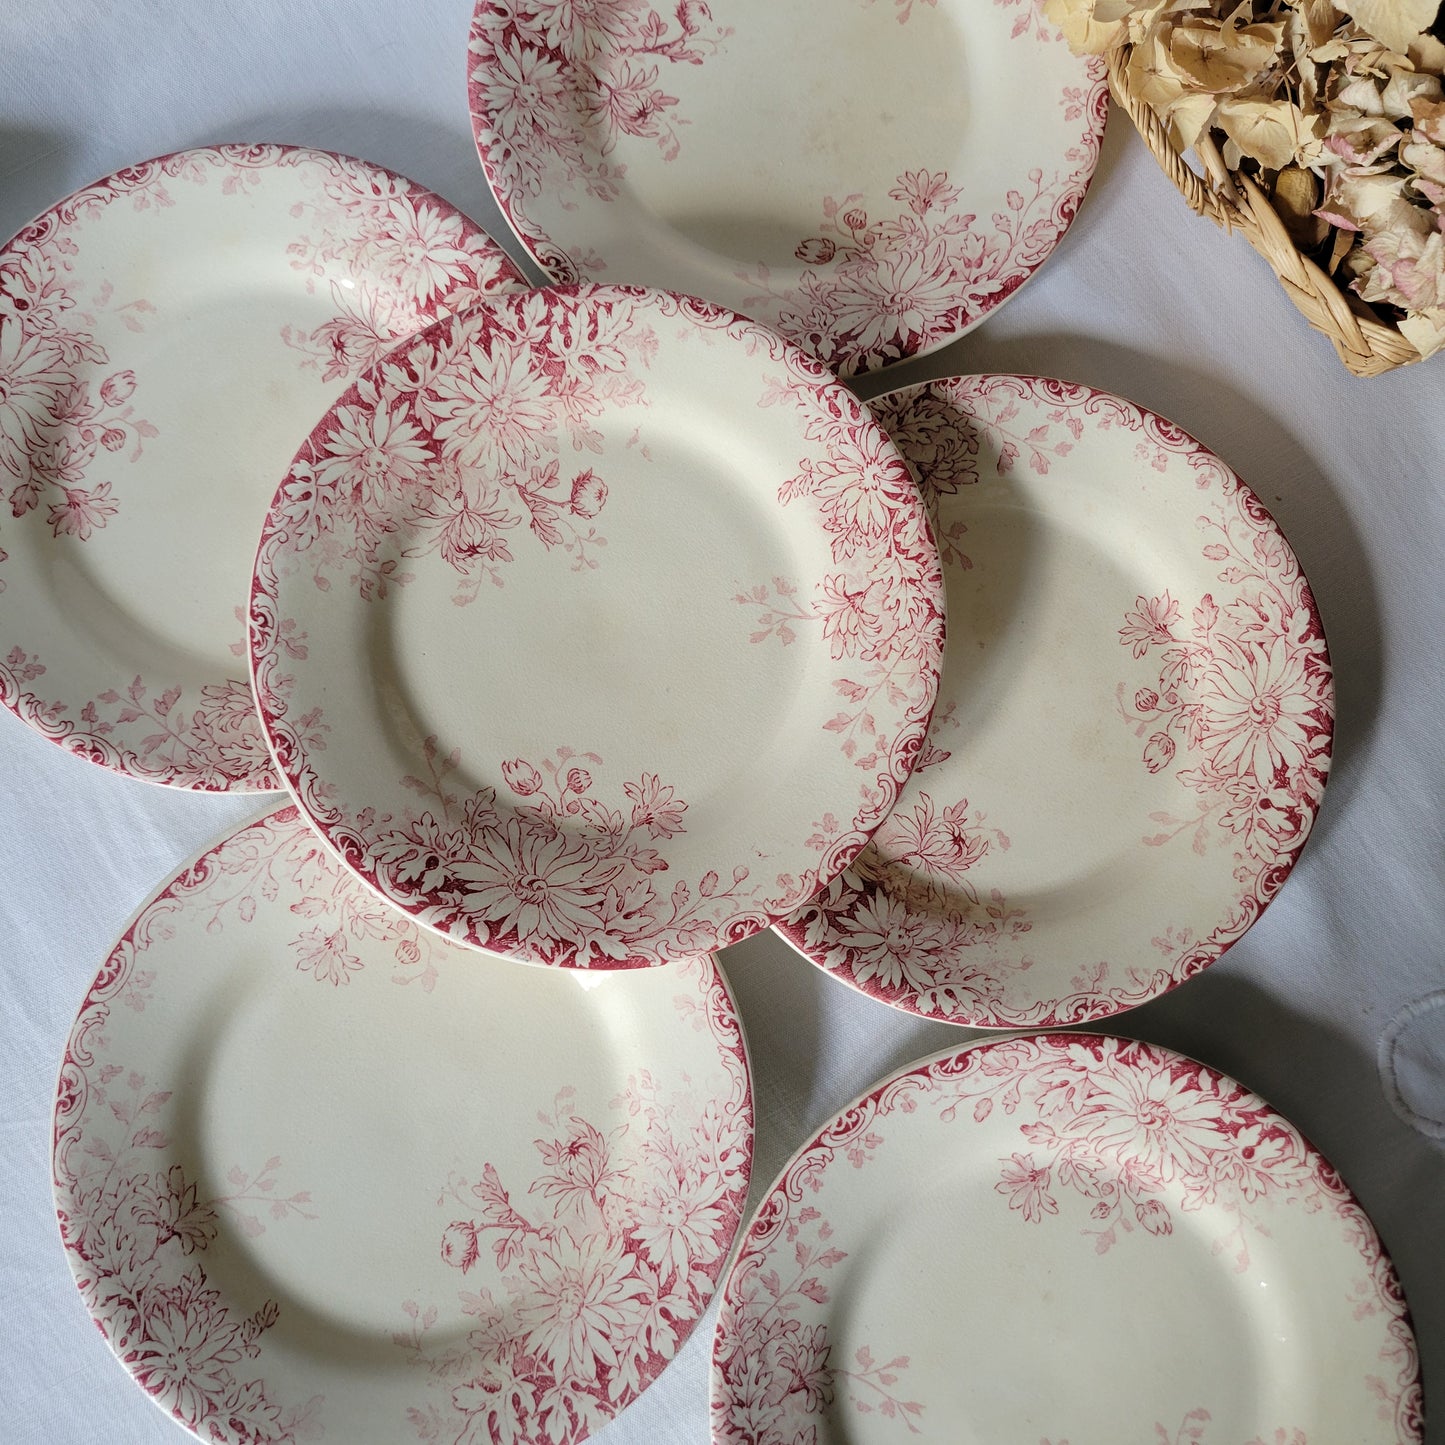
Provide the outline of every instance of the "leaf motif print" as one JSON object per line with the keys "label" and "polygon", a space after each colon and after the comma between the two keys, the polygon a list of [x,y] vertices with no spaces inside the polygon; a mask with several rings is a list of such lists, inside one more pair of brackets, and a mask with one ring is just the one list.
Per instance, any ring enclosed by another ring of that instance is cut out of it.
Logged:
{"label": "leaf motif print", "polygon": [[[0,501],[26,530],[69,545],[125,546],[132,497],[169,467],[175,437],[162,437],[146,413],[166,384],[152,355],[127,350],[131,336],[181,324],[175,315],[133,291],[124,265],[115,257],[117,280],[96,269],[108,209],[155,214],[157,224],[181,202],[216,210],[227,231],[262,213],[275,267],[302,273],[307,291],[334,299],[339,314],[313,330],[289,321],[278,338],[327,381],[345,380],[437,316],[523,281],[496,243],[448,204],[394,173],[342,156],[290,147],[229,145],[181,152],[127,168],[59,202],[0,249]],[[24,668],[0,661],[0,702],[74,754],[140,778],[205,791],[280,789],[245,680],[216,667],[213,681],[181,686],[148,670],[133,683],[74,682],[68,695],[41,694],[28,685],[44,671],[57,689],[70,671],[57,645],[35,653],[28,642],[18,647]],[[402,436],[351,436],[352,451],[333,460],[352,486],[365,487],[378,457],[405,450]],[[294,314],[315,313],[298,295]]]}
{"label": "leaf motif print", "polygon": [[[669,1092],[644,1070],[612,1101],[606,1117],[575,1113],[576,1088],[559,1089],[552,1109],[538,1112],[546,1130],[534,1143],[537,1164],[530,1180],[505,1181],[489,1160],[475,1182],[451,1175],[438,1198],[439,1218],[455,1215],[440,1231],[439,1255],[463,1277],[485,1271],[487,1243],[501,1283],[460,1291],[459,1299],[478,1324],[461,1345],[430,1337],[440,1313],[411,1300],[401,1307],[411,1326],[394,1332],[394,1343],[429,1380],[426,1402],[409,1412],[418,1440],[455,1439],[499,1445],[572,1445],[611,1419],[670,1359],[705,1307],[741,1215],[750,1147],[747,1112],[735,1106],[697,1111],[696,1095],[684,1088]],[[715,1040],[729,1049],[734,1027],[718,1033],[725,996],[719,988],[701,1001]],[[690,986],[675,1001],[680,1016],[696,1005],[694,979],[704,977],[702,965],[684,964]]]}
{"label": "leaf motif print", "polygon": [[[1048,1033],[983,1042],[912,1065],[884,1080],[803,1146],[763,1201],[724,1288],[713,1354],[713,1433],[720,1445],[786,1445],[823,1440],[845,1398],[851,1412],[877,1413],[909,1434],[925,1434],[940,1405],[900,1344],[858,1339],[865,1318],[891,1316],[888,1307],[859,1310],[858,1301],[877,1280],[879,1222],[897,1210],[899,1233],[921,1230],[924,1249],[940,1215],[911,1216],[883,1184],[874,1195],[854,1171],[926,1169],[939,1141],[916,1132],[933,1121],[964,1132],[951,1149],[969,1150],[969,1134],[988,1141],[969,1156],[984,1167],[1002,1143],[993,1191],[978,1194],[968,1167],[959,1186],[997,1246],[1021,1261],[1033,1258],[1035,1231],[1078,1233],[1090,1262],[1132,1233],[1141,1261],[1197,1247],[1241,1275],[1250,1270],[1249,1242],[1272,1241],[1263,1274],[1272,1281],[1280,1264],[1274,1243],[1285,1215],[1322,1220],[1338,1239],[1339,1316],[1380,1321],[1359,1340],[1361,1376],[1344,1381],[1355,1407],[1381,1422],[1377,1438],[1418,1445],[1420,1434],[1418,1360],[1394,1270],[1353,1196],[1301,1135],[1258,1097],[1205,1066],[1153,1045],[1095,1035]],[[1135,1396],[1122,1390],[1117,1437],[1170,1445],[1209,1445],[1211,1410],[1187,1404],[1171,1422],[1128,1419]],[[935,1386],[952,1396],[960,1363],[953,1354],[931,1360]],[[1306,1434],[1292,1425],[1260,1435],[1252,1445],[1300,1445]],[[1187,1214],[1188,1228],[1176,1239],[1172,1210]],[[1295,1246],[1316,1261],[1318,1241]],[[1232,1401],[1238,1383],[1232,1375],[1221,1384]],[[849,1266],[873,1277],[863,1287]],[[1091,1402],[1104,1381],[1089,1379]],[[1235,1425],[1235,1439],[1258,1424]],[[867,1262],[850,1265],[854,1247]],[[980,1301],[958,1301],[964,1313]]]}

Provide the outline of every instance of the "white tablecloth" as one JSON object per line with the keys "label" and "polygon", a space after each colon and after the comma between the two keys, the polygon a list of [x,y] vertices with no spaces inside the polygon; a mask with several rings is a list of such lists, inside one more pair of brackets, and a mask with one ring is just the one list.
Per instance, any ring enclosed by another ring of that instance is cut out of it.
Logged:
{"label": "white tablecloth", "polygon": [[[1312,843],[1270,912],[1224,960],[1175,993],[1120,1018],[1115,1030],[1177,1047],[1237,1076],[1287,1113],[1335,1162],[1374,1218],[1405,1280],[1422,1351],[1427,1401],[1445,1382],[1445,1008],[1423,1009],[1383,1074],[1379,1042],[1401,1010],[1445,988],[1441,938],[1445,732],[1445,586],[1445,358],[1372,383],[1352,380],[1298,317],[1249,248],[1192,218],[1118,116],[1089,200],[1062,248],[1024,292],[970,339],[889,375],[901,382],[982,369],[1054,374],[1111,389],[1174,419],[1229,460],[1261,494],[1295,545],[1318,597],[1339,679],[1335,767]],[[341,150],[380,162],[429,185],[506,238],[475,157],[466,112],[463,63],[471,0],[130,0],[14,0],[0,8],[0,232],[7,235],[70,190],[126,163],[190,145],[268,139]],[[58,1055],[87,982],[131,913],[156,884],[207,840],[258,811],[258,799],[213,799],[134,783],[77,760],[0,713],[0,1428],[6,1442],[173,1444],[183,1437],[116,1365],[83,1309],[58,1244],[50,1197],[47,1133]],[[884,1071],[967,1036],[857,997],[765,934],[725,955],[751,1040],[759,1121],[754,1198],[800,1141]],[[597,1439],[609,1445],[705,1442],[710,1314],[660,1381]]]}

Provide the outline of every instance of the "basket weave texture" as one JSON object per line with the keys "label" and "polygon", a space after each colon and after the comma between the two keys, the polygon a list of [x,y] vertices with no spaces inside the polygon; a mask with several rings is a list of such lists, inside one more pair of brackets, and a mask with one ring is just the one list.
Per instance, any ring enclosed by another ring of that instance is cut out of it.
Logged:
{"label": "basket weave texture", "polygon": [[1154,110],[1131,89],[1128,65],[1132,47],[1126,43],[1113,48],[1107,56],[1111,90],[1116,103],[1124,110],[1164,171],[1193,210],[1228,231],[1238,231],[1274,270],[1292,301],[1312,327],[1328,337],[1345,366],[1356,376],[1372,377],[1421,360],[1420,351],[1393,326],[1379,319],[1366,304],[1349,295],[1322,267],[1298,250],[1266,194],[1250,176],[1228,171],[1217,148],[1202,135],[1195,151],[1206,174],[1202,176],[1187,163]]}

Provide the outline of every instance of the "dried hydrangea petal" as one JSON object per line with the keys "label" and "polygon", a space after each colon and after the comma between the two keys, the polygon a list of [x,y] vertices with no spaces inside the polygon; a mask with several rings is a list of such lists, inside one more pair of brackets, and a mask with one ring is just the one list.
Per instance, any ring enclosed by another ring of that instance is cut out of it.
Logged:
{"label": "dried hydrangea petal", "polygon": [[1336,7],[1352,17],[1361,28],[1397,52],[1407,52],[1412,43],[1432,25],[1438,12],[1440,0],[1335,0]]}
{"label": "dried hydrangea petal", "polygon": [[1408,341],[1426,358],[1445,348],[1445,308],[1435,308],[1412,316],[1408,316],[1399,323],[1399,329]]}

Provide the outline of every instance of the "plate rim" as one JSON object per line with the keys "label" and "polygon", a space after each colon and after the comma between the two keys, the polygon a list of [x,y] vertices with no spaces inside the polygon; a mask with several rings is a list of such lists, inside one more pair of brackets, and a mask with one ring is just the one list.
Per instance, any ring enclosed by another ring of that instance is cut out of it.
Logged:
{"label": "plate rim", "polygon": [[[114,168],[77,187],[39,211],[0,244],[0,260],[5,258],[53,215],[57,215],[57,230],[74,224],[60,215],[91,192],[101,194],[122,182],[190,158],[248,161],[259,171],[271,170],[281,156],[326,162],[384,176],[403,185],[409,195],[420,197],[439,208],[444,216],[458,218],[465,233],[480,235],[494,248],[506,271],[506,285],[532,284],[507,248],[459,207],[424,184],[390,167],[343,151],[292,142],[252,141],[218,141],[171,150]],[[206,794],[269,797],[285,796],[285,788],[274,776],[274,760],[269,759],[263,772],[241,779],[226,779],[218,783],[195,779],[194,770],[174,763],[158,769],[137,770],[130,756],[134,748],[118,748],[102,734],[76,718],[49,719],[55,705],[16,681],[4,657],[0,657],[0,705],[35,733],[72,755],[123,777],[156,786]],[[128,192],[118,189],[102,203],[107,207]],[[76,704],[62,702],[63,711],[74,711]]]}
{"label": "plate rim", "polygon": [[[1089,196],[1102,162],[1102,148],[1111,105],[1107,67],[1098,56],[1079,57],[1085,63],[1088,91],[1082,110],[1089,121],[1078,142],[1091,147],[1093,155],[1081,180],[1059,206],[1053,219],[1059,221],[1047,250],[1027,265],[1021,278],[999,294],[988,299],[976,316],[961,328],[927,341],[921,346],[898,357],[838,372],[845,380],[858,381],[875,374],[933,354],[960,340],[986,321],[1032,280],[1064,242]],[[473,0],[464,59],[469,121],[474,147],[490,194],[512,237],[531,261],[554,285],[574,284],[584,280],[561,246],[521,216],[486,153],[493,129],[473,102],[479,88],[474,80],[471,42],[476,32],[478,12],[494,0]]]}
{"label": "plate rim", "polygon": [[[47,1193],[55,1242],[63,1258],[78,1302],[98,1331],[107,1356],[164,1417],[194,1440],[205,1439],[168,1408],[147,1385],[142,1383],[122,1358],[81,1291],[76,1258],[66,1240],[63,1189],[58,1156],[64,1131],[60,1117],[66,1073],[74,1064],[73,1046],[81,1020],[94,1006],[108,1002],[97,997],[112,981],[105,978],[120,950],[133,941],[136,930],[157,903],[185,888],[199,866],[219,854],[238,837],[272,822],[285,824],[290,813],[316,843],[321,843],[304,810],[292,798],[271,796],[252,813],[213,832],[201,846],[188,852],[145,897],[114,934],[97,969],[88,971],[66,1028],[50,1090],[46,1160],[49,1177]],[[710,952],[692,956],[711,973],[707,993],[719,989],[729,1011],[727,1042],[714,1032],[717,1051],[734,1055],[739,1083],[738,1112],[746,1117],[745,1151],[736,1219],[726,1245],[719,1251],[708,1298],[678,1340],[674,1354],[657,1374],[647,1379],[620,1404],[609,1425],[666,1373],[689,1340],[702,1338],[698,1331],[721,1292],[751,1220],[749,1206],[758,1155],[758,1101],[752,1047],[735,988],[718,953]],[[453,945],[460,966],[487,966],[489,960],[465,958],[461,945]],[[529,966],[497,960],[498,967],[523,968]],[[348,882],[360,887],[360,880],[347,871]]]}
{"label": "plate rim", "polygon": [[[353,839],[335,837],[337,819],[322,821],[309,798],[308,768],[304,749],[289,763],[277,735],[287,718],[271,704],[268,676],[278,665],[276,603],[279,585],[274,575],[262,580],[277,536],[286,534],[284,523],[276,521],[290,470],[277,486],[257,544],[248,604],[247,657],[251,686],[267,744],[285,788],[333,854],[375,893],[423,926],[459,944],[486,952],[497,952],[428,919],[388,894],[372,870],[364,868]],[[578,282],[539,288],[574,302],[620,297],[677,308],[664,319],[682,320],[694,328],[709,320],[742,328],[820,400],[836,399],[854,422],[877,431],[895,457],[903,455],[863,401],[826,366],[769,327],[726,306],[690,294],[624,283]],[[845,869],[884,820],[913,770],[937,705],[946,635],[946,587],[941,564],[926,591],[939,620],[938,645],[917,668],[928,698],[917,719],[900,721],[891,742],[891,754],[873,773],[875,784],[887,775],[892,796],[876,807],[864,831],[854,827],[823,854],[815,869],[820,888]],[[708,946],[709,950],[729,946],[761,932],[787,915],[787,909],[773,910],[759,898]],[[672,959],[543,960],[523,951],[496,955],[543,966],[602,972],[628,968],[666,966]],[[516,293],[487,298],[470,308],[438,320],[398,344],[391,355],[481,311],[518,302]],[[375,368],[367,367],[320,419],[295,456],[299,462]],[[936,535],[927,505],[915,486],[916,516],[926,545],[936,553]]]}
{"label": "plate rim", "polygon": [[[816,903],[811,899],[772,928],[796,954],[866,997],[922,1019],[964,1027],[1008,1030],[1066,1028],[1109,1020],[1170,993],[1224,957],[1260,921],[1291,876],[1312,839],[1333,768],[1338,716],[1334,666],[1317,598],[1296,551],[1271,509],[1233,467],[1190,431],[1156,411],[1119,394],[1086,382],[1029,372],[985,371],[958,373],[892,388],[869,396],[867,406],[911,395],[918,397],[959,383],[1023,382],[1041,402],[1040,389],[1056,388],[1085,401],[1103,401],[1137,413],[1146,423],[1178,438],[1182,453],[1206,457],[1218,465],[1276,536],[1298,568],[1303,590],[1302,603],[1318,635],[1322,659],[1328,671],[1328,726],[1324,732],[1323,777],[1319,798],[1312,806],[1305,835],[1284,855],[1276,857],[1269,874],[1274,889],[1266,895],[1256,891],[1238,899],[1258,906],[1243,928],[1216,949],[1210,937],[1202,940],[1156,989],[1122,1001],[1106,997],[1096,1008],[1060,1012],[1061,999],[1045,1000],[1051,1006],[1042,1017],[1025,1019],[1005,1008],[978,1009],[967,1014],[943,1015],[920,1010],[913,989],[905,996],[885,998],[872,981],[858,982],[852,972],[824,962],[803,944],[801,919]],[[950,564],[945,560],[943,566],[946,580]]]}
{"label": "plate rim", "polygon": [[[950,1046],[888,1070],[824,1121],[789,1155],[769,1185],[762,1191],[745,1230],[740,1231],[729,1266],[715,1296],[717,1312],[708,1362],[709,1438],[711,1445],[736,1445],[718,1434],[715,1415],[722,1400],[719,1349],[726,1319],[733,1311],[732,1286],[748,1255],[755,1253],[754,1236],[771,1248],[797,1203],[806,1199],[807,1174],[834,1167],[846,1142],[877,1119],[877,1105],[885,1093],[918,1076],[925,1078],[973,1053],[1029,1042],[1042,1048],[1100,1044],[1111,1046],[1114,1059],[1121,1050],[1138,1050],[1156,1061],[1183,1063],[1245,1093],[1300,1142],[1313,1176],[1332,1188],[1344,1204],[1352,1207],[1374,1241],[1375,1258],[1371,1264],[1371,1281],[1380,1295],[1389,1295],[1399,1306],[1385,1330],[1408,1345],[1411,1371],[1408,1381],[1402,1377],[1396,1423],[1414,1434],[1400,1434],[1392,1445],[1422,1445],[1424,1413],[1423,1377],[1418,1338],[1400,1272],[1373,1217],[1343,1174],[1304,1130],[1265,1097],[1235,1076],[1193,1054],[1147,1039],[1091,1029],[1006,1030]],[[826,1151],[816,1171],[803,1170],[810,1154],[821,1149]],[[934,1128],[954,1129],[955,1120],[933,1119]],[[896,1195],[904,1186],[895,1182],[892,1191]]]}

